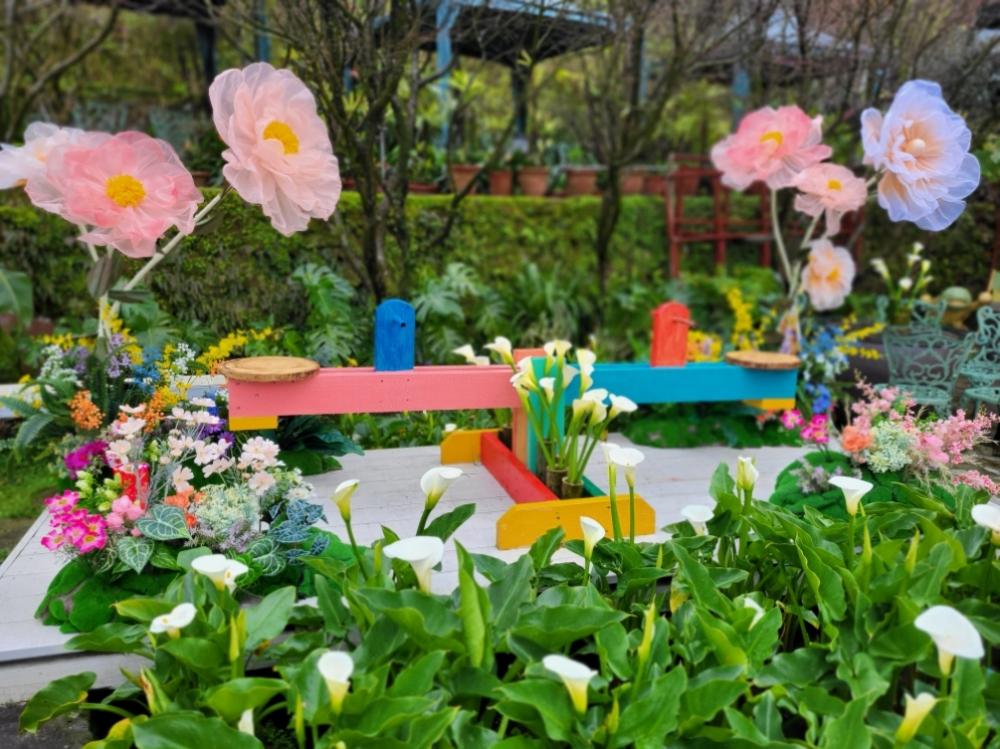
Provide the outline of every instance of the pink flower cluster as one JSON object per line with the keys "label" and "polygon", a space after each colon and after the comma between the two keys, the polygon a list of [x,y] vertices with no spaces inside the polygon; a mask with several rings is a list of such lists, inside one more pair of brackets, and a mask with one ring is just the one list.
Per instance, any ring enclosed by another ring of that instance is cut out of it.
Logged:
{"label": "pink flower cluster", "polygon": [[51,551],[68,546],[73,547],[78,553],[87,553],[104,548],[107,543],[107,525],[104,517],[99,514],[90,513],[87,509],[77,507],[79,496],[77,492],[67,491],[62,494],[48,498],[45,503],[50,515],[50,531],[41,541],[42,545]]}
{"label": "pink flower cluster", "polygon": [[115,532],[122,533],[128,531],[134,536],[140,536],[141,532],[136,527],[126,528],[126,523],[133,523],[146,513],[146,504],[140,500],[123,495],[112,502],[111,511],[105,519],[108,528]]}
{"label": "pink flower cluster", "polygon": [[998,483],[988,476],[976,470],[969,470],[956,474],[952,478],[953,485],[963,484],[977,490],[982,490],[994,496],[1000,495],[1000,483]]}
{"label": "pink flower cluster", "polygon": [[782,412],[780,420],[783,427],[788,430],[799,429],[799,435],[805,442],[818,445],[826,445],[829,441],[829,418],[827,414],[814,414],[807,423],[798,408]]}

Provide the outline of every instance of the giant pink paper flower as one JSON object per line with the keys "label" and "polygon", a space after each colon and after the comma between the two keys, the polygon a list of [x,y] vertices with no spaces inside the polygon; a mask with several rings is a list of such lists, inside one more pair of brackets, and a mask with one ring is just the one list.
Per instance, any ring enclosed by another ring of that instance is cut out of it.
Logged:
{"label": "giant pink paper flower", "polygon": [[95,245],[110,246],[131,257],[148,257],[154,254],[157,241],[172,225],[185,235],[194,231],[194,216],[202,195],[170,145],[142,133],[129,131],[117,134],[89,134],[81,142],[56,148],[49,154],[43,179],[29,181],[26,190],[35,204],[74,223],[92,227],[81,236],[81,240]]}
{"label": "giant pink paper flower", "polygon": [[940,86],[932,81],[914,80],[901,86],[884,117],[877,109],[866,109],[861,116],[865,161],[883,173],[878,186],[878,202],[893,221],[911,221],[921,228],[933,231],[942,230],[955,221],[965,208],[964,200],[980,183],[980,167],[976,158],[969,153],[971,134],[963,119],[951,109],[943,99]]}
{"label": "giant pink paper flower", "polygon": [[314,97],[305,85],[289,70],[277,70],[267,63],[254,63],[245,68],[224,71],[211,84],[209,94],[213,109],[213,119],[221,138],[229,148],[222,154],[227,163],[223,169],[225,178],[247,202],[261,205],[276,230],[287,236],[307,228],[310,218],[328,219],[335,209],[341,192],[339,169],[325,125],[317,114]]}
{"label": "giant pink paper flower", "polygon": [[64,128],[47,122],[34,122],[27,126],[24,135],[24,143],[21,147],[5,144],[0,145],[0,190],[25,185],[30,181],[38,179],[44,172],[47,159],[52,150],[62,145],[77,143],[86,135],[85,131],[73,128]]}
{"label": "giant pink paper flower", "polygon": [[867,199],[867,188],[863,179],[856,176],[849,168],[835,164],[821,163],[810,166],[796,176],[793,183],[801,192],[796,197],[794,203],[795,209],[808,215],[815,217],[825,212],[825,236],[833,236],[839,233],[841,218],[844,214],[861,208]]}
{"label": "giant pink paper flower", "polygon": [[807,264],[802,271],[802,289],[808,294],[812,306],[818,311],[832,310],[842,305],[847,295],[851,290],[856,270],[854,262],[850,254],[844,247],[835,247],[829,239],[824,238],[812,242]]}
{"label": "giant pink paper flower", "polygon": [[745,116],[734,133],[714,145],[711,151],[712,162],[723,174],[722,183],[737,190],[743,190],[755,181],[764,181],[772,190],[790,186],[797,174],[809,166],[828,158],[832,152],[831,148],[821,143],[821,115],[811,119],[798,106],[784,106],[776,109],[764,107]]}

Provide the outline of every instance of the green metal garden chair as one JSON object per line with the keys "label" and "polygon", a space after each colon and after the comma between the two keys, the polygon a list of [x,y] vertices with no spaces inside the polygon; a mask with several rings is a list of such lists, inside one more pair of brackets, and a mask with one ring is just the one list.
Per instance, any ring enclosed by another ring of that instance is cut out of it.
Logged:
{"label": "green metal garden chair", "polygon": [[[910,311],[908,328],[941,328],[944,315],[947,308],[947,301],[943,299],[929,302],[921,300],[913,301]],[[894,325],[894,320],[889,319],[889,299],[884,295],[879,295],[876,299],[876,320],[888,325]]]}
{"label": "green metal garden chair", "polygon": [[918,326],[905,329],[887,329],[883,337],[889,370],[889,385],[910,393],[918,404],[934,408],[941,415],[949,414],[960,367],[967,358],[973,341],[971,334],[960,338]]}
{"label": "green metal garden chair", "polygon": [[970,403],[973,411],[984,402],[1000,409],[1000,312],[990,307],[981,307],[977,312],[977,330],[974,335],[975,353],[960,369],[960,373],[970,380],[971,386],[962,393],[962,401]]}

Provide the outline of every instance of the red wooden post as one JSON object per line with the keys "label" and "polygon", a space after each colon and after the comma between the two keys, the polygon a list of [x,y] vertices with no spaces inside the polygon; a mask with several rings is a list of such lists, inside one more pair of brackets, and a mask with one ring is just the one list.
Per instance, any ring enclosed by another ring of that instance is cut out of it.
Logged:
{"label": "red wooden post", "polygon": [[688,330],[692,323],[690,313],[686,306],[678,302],[665,302],[652,311],[652,340],[650,358],[650,366],[682,366],[686,363]]}

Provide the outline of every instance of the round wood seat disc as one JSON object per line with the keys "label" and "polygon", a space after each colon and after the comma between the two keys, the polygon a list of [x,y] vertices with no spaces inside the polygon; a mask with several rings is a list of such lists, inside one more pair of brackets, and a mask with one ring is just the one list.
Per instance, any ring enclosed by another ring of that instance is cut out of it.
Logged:
{"label": "round wood seat disc", "polygon": [[219,365],[218,372],[231,380],[250,382],[288,382],[301,380],[317,372],[321,368],[317,362],[302,357],[268,356],[260,356],[228,360]]}
{"label": "round wood seat disc", "polygon": [[794,369],[798,368],[800,361],[797,356],[775,352],[748,350],[727,352],[724,359],[731,364],[753,369],[777,370]]}

